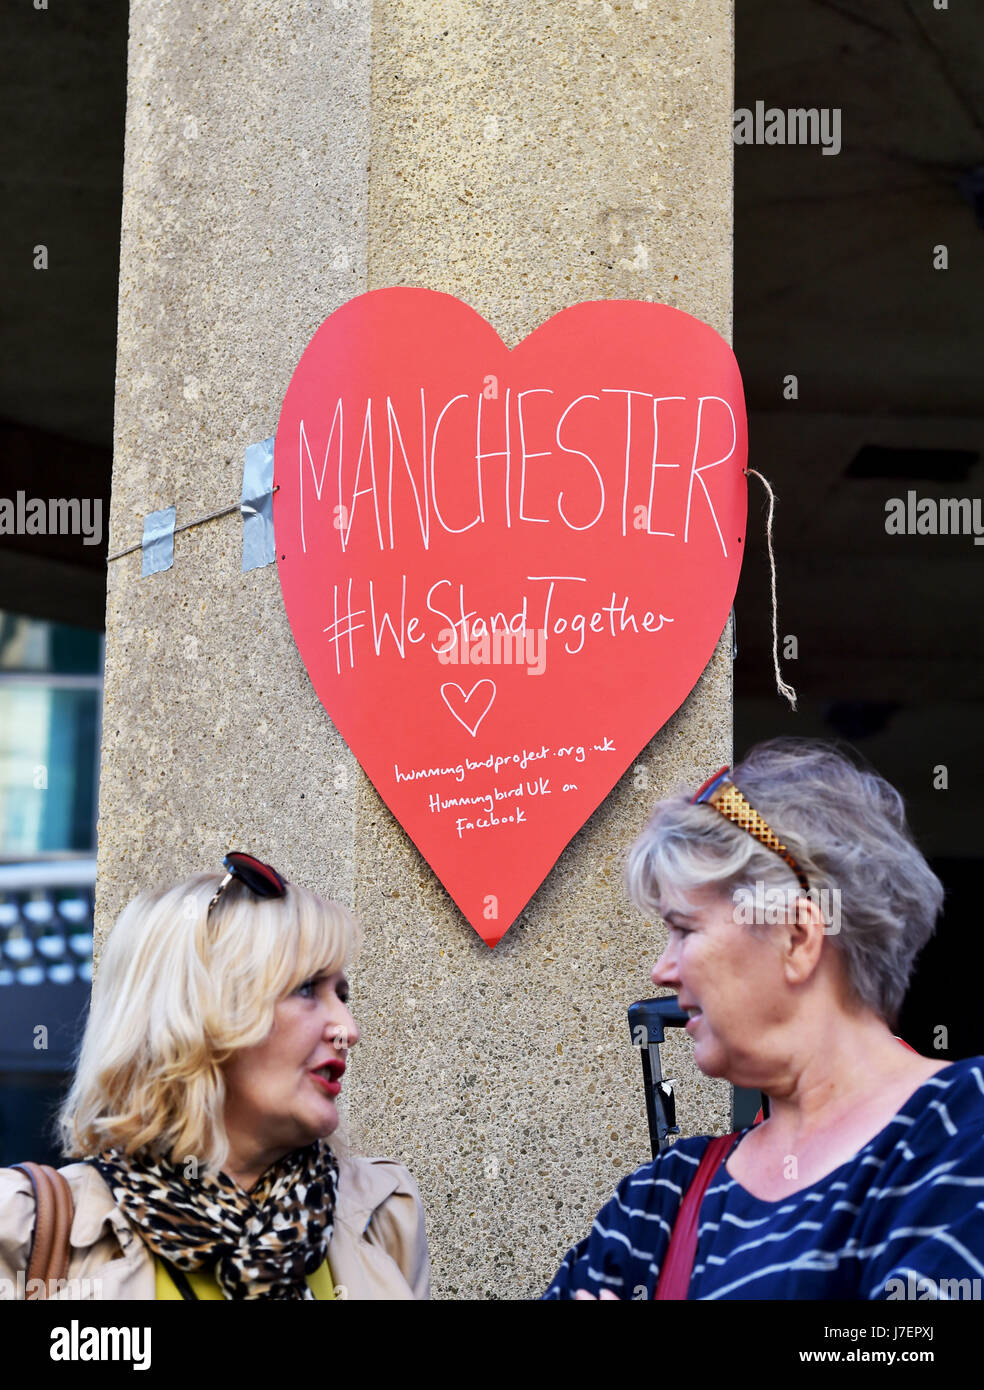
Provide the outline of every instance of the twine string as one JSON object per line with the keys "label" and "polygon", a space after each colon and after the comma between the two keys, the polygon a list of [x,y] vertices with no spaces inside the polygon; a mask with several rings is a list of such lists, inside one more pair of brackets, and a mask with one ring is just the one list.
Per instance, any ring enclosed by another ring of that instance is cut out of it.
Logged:
{"label": "twine string", "polygon": [[767,546],[771,579],[773,658],[777,691],[789,701],[791,707],[795,712],[797,697],[795,690],[782,679],[779,663],[778,644],[777,590],[776,571],[773,543],[773,521],[776,498],[772,488],[766,477],[753,468],[747,468],[745,472],[758,478],[767,492],[769,501],[766,528]]}

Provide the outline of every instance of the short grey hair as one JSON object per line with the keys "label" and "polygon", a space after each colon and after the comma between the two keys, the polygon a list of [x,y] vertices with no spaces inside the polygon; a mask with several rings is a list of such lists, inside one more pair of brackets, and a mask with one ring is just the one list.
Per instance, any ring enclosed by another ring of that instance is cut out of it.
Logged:
{"label": "short grey hair", "polygon": [[[848,979],[857,998],[895,1028],[916,957],[931,936],[943,903],[943,886],[912,839],[901,794],[877,773],[838,744],[798,738],[777,738],[754,746],[731,774],[732,780],[784,843],[807,875],[812,890],[839,890],[839,931],[825,938],[843,955]],[[629,853],[624,873],[629,897],[645,915],[661,914],[671,899],[686,902],[688,890],[718,886],[723,898],[762,883],[764,891],[801,891],[791,870],[779,856],[706,804],[691,805],[689,790],[660,801]]]}

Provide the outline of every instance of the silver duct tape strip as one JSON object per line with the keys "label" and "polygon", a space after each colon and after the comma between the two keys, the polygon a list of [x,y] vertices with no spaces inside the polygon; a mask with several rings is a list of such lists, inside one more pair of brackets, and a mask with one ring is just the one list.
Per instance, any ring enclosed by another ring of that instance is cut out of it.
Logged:
{"label": "silver duct tape strip", "polygon": [[244,520],[243,532],[242,573],[273,563],[276,555],[272,510],[274,455],[274,436],[246,448],[240,509]]}
{"label": "silver duct tape strip", "polygon": [[142,578],[168,569],[173,565],[174,553],[174,536],[176,513],[176,507],[171,507],[150,513],[145,517],[142,544]]}

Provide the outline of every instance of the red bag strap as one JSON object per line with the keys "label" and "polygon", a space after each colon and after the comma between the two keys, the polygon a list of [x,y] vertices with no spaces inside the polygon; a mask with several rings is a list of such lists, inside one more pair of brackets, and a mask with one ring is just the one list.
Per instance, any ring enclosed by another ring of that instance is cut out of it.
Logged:
{"label": "red bag strap", "polygon": [[705,1191],[740,1132],[736,1132],[712,1138],[703,1154],[696,1173],[683,1198],[673,1228],[667,1252],[662,1265],[654,1299],[683,1301],[687,1299],[697,1246],[699,1210]]}

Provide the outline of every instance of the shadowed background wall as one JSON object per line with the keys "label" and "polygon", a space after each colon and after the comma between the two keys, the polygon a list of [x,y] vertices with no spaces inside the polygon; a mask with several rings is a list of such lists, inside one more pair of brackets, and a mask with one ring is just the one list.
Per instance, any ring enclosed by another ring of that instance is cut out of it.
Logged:
{"label": "shadowed background wall", "polygon": [[[589,299],[640,298],[679,306],[731,337],[732,30],[729,0],[460,4],[273,3],[203,8],[186,0],[136,0],[131,6],[110,553],[139,541],[147,512],[176,504],[178,525],[238,499],[244,447],[273,433],[289,377],[314,330],[341,303],[368,289],[405,283],[456,294],[485,316],[511,347],[563,306]],[[366,945],[352,973],[353,1007],[363,1031],[350,1063],[346,1125],[356,1147],[402,1159],[418,1179],[427,1211],[436,1298],[536,1297],[622,1175],[649,1157],[638,1053],[629,1044],[625,1005],[653,992],[648,973],[664,936],[628,905],[620,880],[625,851],[659,794],[702,779],[731,757],[731,624],[694,692],[571,843],[535,897],[493,953],[479,940],[355,763],[314,693],[292,639],[274,566],[241,575],[241,521],[235,513],[177,536],[173,569],[142,580],[139,551],[109,564],[96,930],[99,939],[137,890],[215,865],[229,847],[246,848],[317,891],[355,906]],[[687,1038],[669,1037],[663,1065],[677,1080],[683,1132],[720,1131],[729,1123],[730,1088],[695,1071]]]}

